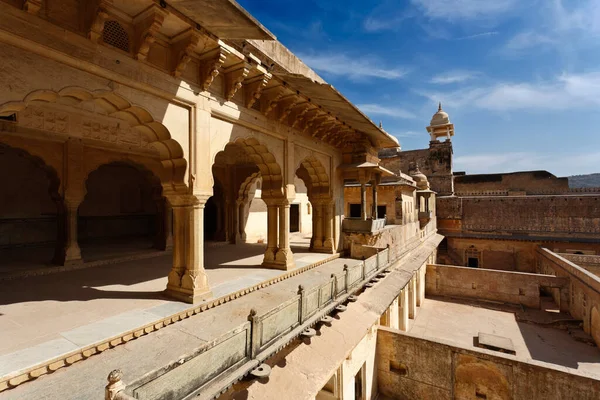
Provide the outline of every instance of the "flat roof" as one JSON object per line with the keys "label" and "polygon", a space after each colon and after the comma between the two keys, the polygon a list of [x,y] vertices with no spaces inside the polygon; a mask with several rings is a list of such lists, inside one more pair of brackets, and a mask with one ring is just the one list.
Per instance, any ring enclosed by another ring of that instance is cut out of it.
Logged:
{"label": "flat roof", "polygon": [[254,39],[273,40],[277,38],[274,35],[234,0],[169,0],[168,3],[173,7],[222,39]]}

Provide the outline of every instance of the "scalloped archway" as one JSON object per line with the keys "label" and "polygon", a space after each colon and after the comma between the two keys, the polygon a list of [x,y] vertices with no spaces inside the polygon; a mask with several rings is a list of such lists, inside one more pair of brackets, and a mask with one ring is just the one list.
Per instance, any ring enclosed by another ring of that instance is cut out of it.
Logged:
{"label": "scalloped archway", "polygon": [[163,185],[184,185],[184,177],[187,165],[181,145],[171,137],[169,130],[160,122],[155,120],[147,110],[139,106],[134,105],[120,95],[112,91],[92,91],[79,87],[66,87],[58,91],[50,90],[39,90],[29,93],[22,101],[8,102],[0,105],[0,117],[23,111],[29,105],[38,102],[71,104],[91,103],[103,110],[107,115],[127,122],[134,129],[144,135],[150,147],[154,149],[162,166],[161,180]]}
{"label": "scalloped archway", "polygon": [[313,156],[309,156],[299,163],[300,165],[295,174],[304,181],[307,187],[308,193],[310,198],[325,197],[329,197],[330,193],[330,181],[325,168],[320,161]]}

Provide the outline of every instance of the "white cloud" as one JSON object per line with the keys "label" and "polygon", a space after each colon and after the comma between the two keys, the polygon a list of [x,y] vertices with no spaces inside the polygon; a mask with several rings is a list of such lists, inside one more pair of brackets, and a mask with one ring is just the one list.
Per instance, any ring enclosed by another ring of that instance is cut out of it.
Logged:
{"label": "white cloud", "polygon": [[556,40],[546,35],[540,34],[536,32],[532,31],[524,31],[526,32],[521,32],[512,37],[504,46],[502,51],[506,53],[512,53],[519,52],[533,48],[538,48],[541,46],[552,45],[556,43]]}
{"label": "white cloud", "polygon": [[391,117],[396,118],[409,119],[413,119],[417,117],[411,112],[401,108],[397,108],[384,106],[376,104],[362,104],[357,106],[360,110],[366,114],[371,115],[382,115]]}
{"label": "white cloud", "polygon": [[354,79],[374,78],[387,79],[399,79],[405,76],[409,72],[405,69],[397,68],[386,68],[381,66],[381,62],[375,58],[362,55],[355,57],[351,57],[344,54],[332,54],[314,55],[304,54],[299,56],[304,63],[317,71],[339,76],[345,76]]}
{"label": "white cloud", "polygon": [[596,0],[587,0],[577,3],[577,6],[573,7],[573,2],[569,2],[570,8],[565,7],[563,0],[552,0],[551,3],[554,22],[553,27],[556,31],[561,32],[576,30],[581,30],[591,34],[600,34],[600,3]]}
{"label": "white cloud", "polygon": [[364,20],[363,25],[364,30],[368,32],[376,32],[388,30],[393,30],[398,28],[407,17],[403,16],[394,18],[378,18],[370,16]]}
{"label": "white cloud", "polygon": [[455,108],[470,107],[497,111],[520,110],[560,110],[596,107],[600,105],[600,97],[596,94],[600,92],[600,71],[586,74],[564,74],[550,81],[535,83],[499,83],[485,87],[473,87],[446,92],[423,91],[419,93],[435,102],[440,101]]}
{"label": "white cloud", "polygon": [[446,84],[459,83],[463,82],[477,78],[480,74],[479,72],[469,71],[453,70],[455,71],[450,71],[437,75],[432,78],[430,82],[436,84]]}
{"label": "white cloud", "polygon": [[[487,153],[475,155],[461,156],[454,157],[454,171],[465,171],[470,174],[493,173],[499,173],[534,170],[546,170],[558,176],[567,176],[571,175],[598,172],[599,169],[597,160],[600,159],[600,152],[578,154],[577,156],[561,154],[526,152],[510,152],[506,153]],[[568,163],[563,162],[566,158],[570,159]]]}
{"label": "white cloud", "polygon": [[483,32],[475,34],[459,37],[454,40],[466,40],[480,38],[494,36],[498,34],[500,32],[496,31],[490,31],[486,32]]}
{"label": "white cloud", "polygon": [[428,17],[438,19],[454,20],[459,19],[474,19],[484,17],[494,17],[510,10],[517,4],[517,0],[412,0],[412,3],[416,5],[423,10]]}

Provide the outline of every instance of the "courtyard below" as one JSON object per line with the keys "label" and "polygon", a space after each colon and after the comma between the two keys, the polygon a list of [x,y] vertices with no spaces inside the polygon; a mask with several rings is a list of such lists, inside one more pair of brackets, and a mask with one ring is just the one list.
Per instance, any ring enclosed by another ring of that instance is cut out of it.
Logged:
{"label": "courtyard below", "polygon": [[[520,307],[470,301],[462,301],[428,297],[421,306],[417,317],[410,328],[409,333],[414,336],[454,344],[463,347],[475,349],[476,339],[480,332],[507,338],[511,340],[517,357],[549,363],[577,370],[600,378],[600,348],[578,341],[565,330],[517,320],[516,313],[520,311]],[[531,310],[535,312],[544,312],[537,310]]]}

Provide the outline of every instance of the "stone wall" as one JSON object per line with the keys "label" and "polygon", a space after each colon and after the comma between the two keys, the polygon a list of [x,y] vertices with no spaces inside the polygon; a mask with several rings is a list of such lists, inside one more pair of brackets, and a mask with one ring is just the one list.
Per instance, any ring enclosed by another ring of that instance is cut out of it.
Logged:
{"label": "stone wall", "polygon": [[440,230],[446,232],[476,233],[480,235],[509,234],[511,235],[565,237],[572,239],[581,238],[592,238],[597,239],[600,232],[600,196],[591,195],[587,196],[521,196],[512,198],[508,197],[437,197],[437,216],[440,222]]}
{"label": "stone wall", "polygon": [[[600,278],[587,271],[583,268],[553,252],[545,248],[538,247],[536,250],[537,273],[549,274],[569,278],[571,283],[570,290],[570,297],[568,303],[568,311],[574,318],[583,320],[583,327],[585,332],[590,334],[595,340],[596,344],[600,346],[600,321],[599,317],[600,303]],[[566,308],[561,305],[561,309]]]}
{"label": "stone wall", "polygon": [[524,194],[564,194],[569,193],[568,178],[558,178],[554,175],[546,171],[526,171],[522,172],[491,174],[461,175],[454,175],[454,187],[456,195],[463,195],[483,193],[491,191],[506,191],[506,195],[511,192],[521,192]]}
{"label": "stone wall", "polygon": [[477,254],[479,261],[478,268],[525,272],[536,272],[535,256],[537,246],[541,245],[549,248],[556,252],[562,252],[578,250],[600,252],[600,244],[571,241],[534,240],[512,240],[508,237],[489,238],[484,236],[480,237],[453,237],[445,231],[448,251],[456,265],[467,266],[468,253],[472,255]]}
{"label": "stone wall", "polygon": [[560,256],[584,268],[595,275],[600,277],[600,256],[598,255],[579,254],[561,253]]}
{"label": "stone wall", "polygon": [[546,275],[491,270],[485,269],[431,264],[427,266],[426,285],[426,294],[431,295],[455,297],[471,299],[496,301],[513,304],[521,305],[531,308],[540,308],[540,287],[549,288],[560,288],[564,302],[568,300],[568,289],[569,279]]}
{"label": "stone wall", "polygon": [[427,177],[431,185],[431,189],[442,195],[448,195],[453,193],[452,160],[453,151],[451,141],[446,141],[442,142],[436,141],[432,141],[428,149],[420,149],[416,150],[395,152],[396,153],[384,152],[380,152],[381,165],[390,170],[396,173],[401,170],[404,173],[409,173],[413,165],[418,164],[419,168]]}
{"label": "stone wall", "polygon": [[[419,238],[419,227],[418,222],[413,223],[401,226],[395,225],[387,226],[382,230],[372,233],[344,233],[343,238],[344,250],[350,253],[352,245],[354,254],[361,254],[357,247],[365,246],[369,248],[378,248],[383,249],[390,245],[390,255],[391,259],[395,259],[399,256],[399,252],[403,247]],[[365,250],[364,256],[372,250]]]}
{"label": "stone wall", "polygon": [[481,349],[477,351],[435,341],[422,339],[391,329],[380,327],[378,331],[376,364],[379,392],[390,399],[406,400],[421,399],[488,399],[492,400],[525,399],[541,399],[548,398],[580,400],[592,400],[600,397],[600,381],[578,374],[576,370],[524,359]]}

